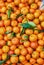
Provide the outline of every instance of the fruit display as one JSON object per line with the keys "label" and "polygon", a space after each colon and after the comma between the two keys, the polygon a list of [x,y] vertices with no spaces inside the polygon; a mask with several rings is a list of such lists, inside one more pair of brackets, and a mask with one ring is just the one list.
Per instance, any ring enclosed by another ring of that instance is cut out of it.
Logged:
{"label": "fruit display", "polygon": [[42,5],[42,0],[0,0],[0,65],[44,65],[44,1],[42,6],[41,3]]}

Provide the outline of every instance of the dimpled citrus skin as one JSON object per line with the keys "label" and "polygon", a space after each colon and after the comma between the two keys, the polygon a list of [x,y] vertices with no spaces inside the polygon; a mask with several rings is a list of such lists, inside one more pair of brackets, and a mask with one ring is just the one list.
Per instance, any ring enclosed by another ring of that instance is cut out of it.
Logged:
{"label": "dimpled citrus skin", "polygon": [[[40,10],[40,5],[43,3],[41,1],[43,0],[0,0],[0,62],[1,64],[0,65],[44,65],[44,10]],[[43,30],[43,32],[40,31]],[[4,64],[3,62],[4,60]]]}

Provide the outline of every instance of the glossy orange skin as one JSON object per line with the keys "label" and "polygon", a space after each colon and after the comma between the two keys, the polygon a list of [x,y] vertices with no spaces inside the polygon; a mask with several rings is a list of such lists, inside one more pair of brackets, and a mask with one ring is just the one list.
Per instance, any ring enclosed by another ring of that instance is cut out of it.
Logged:
{"label": "glossy orange skin", "polygon": [[[41,10],[40,7],[42,3],[42,0],[0,0],[0,62],[4,60],[7,62],[1,64],[4,65],[11,65],[9,64],[14,65],[44,65],[44,31],[43,32],[39,32],[39,30],[44,30],[44,14],[44,10]],[[34,28],[35,29],[31,28],[25,28],[20,24],[24,24],[27,23],[28,21],[30,23],[31,22],[33,23],[29,25],[32,25]]]}
{"label": "glossy orange skin", "polygon": [[32,48],[35,49],[36,49],[38,45],[37,42],[32,42],[31,45]]}
{"label": "glossy orange skin", "polygon": [[13,44],[18,44],[19,42],[20,41],[16,38],[13,38],[12,41]]}
{"label": "glossy orange skin", "polygon": [[4,22],[2,21],[0,21],[0,27],[3,27],[4,26]]}
{"label": "glossy orange skin", "polygon": [[32,58],[31,57],[30,62],[31,64],[35,64],[36,60]]}
{"label": "glossy orange skin", "polygon": [[21,50],[21,55],[26,55],[27,54],[27,50],[25,48]]}
{"label": "glossy orange skin", "polygon": [[2,46],[6,44],[5,40],[0,40],[0,45]]}
{"label": "glossy orange skin", "polygon": [[31,47],[28,47],[27,50],[29,53],[30,54],[32,54],[33,50]]}

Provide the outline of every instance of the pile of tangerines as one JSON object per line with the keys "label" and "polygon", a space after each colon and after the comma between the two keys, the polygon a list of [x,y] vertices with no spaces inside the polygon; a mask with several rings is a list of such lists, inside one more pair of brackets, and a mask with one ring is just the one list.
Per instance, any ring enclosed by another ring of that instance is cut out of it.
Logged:
{"label": "pile of tangerines", "polygon": [[[41,0],[0,0],[0,65],[44,65],[44,31],[42,32],[38,32],[38,30],[36,30],[39,29],[40,30],[44,30],[44,10],[40,10],[39,8],[41,4]],[[31,21],[37,26],[37,29],[36,29],[35,30],[28,28],[25,29],[25,31],[21,29],[23,29],[24,28],[19,25],[26,22],[26,20]]]}

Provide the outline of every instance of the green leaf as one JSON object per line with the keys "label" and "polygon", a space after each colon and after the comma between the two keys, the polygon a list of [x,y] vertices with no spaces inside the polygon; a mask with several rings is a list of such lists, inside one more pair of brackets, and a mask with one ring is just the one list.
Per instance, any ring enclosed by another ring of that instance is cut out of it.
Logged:
{"label": "green leaf", "polygon": [[16,33],[12,32],[11,34],[11,38],[12,37],[16,36]]}
{"label": "green leaf", "polygon": [[24,36],[24,37],[27,41],[29,37],[28,36],[28,35]]}
{"label": "green leaf", "polygon": [[44,48],[43,46],[43,50],[44,52]]}
{"label": "green leaf", "polygon": [[1,60],[3,61],[0,61],[0,64],[2,64],[6,61],[5,60]]}
{"label": "green leaf", "polygon": [[20,42],[23,43],[26,41],[21,39]]}
{"label": "green leaf", "polygon": [[28,22],[30,26],[31,25],[32,27],[36,27],[36,24],[32,22]]}
{"label": "green leaf", "polygon": [[0,65],[5,63],[9,58],[11,56],[7,56],[7,59],[6,60],[2,60],[0,61]]}
{"label": "green leaf", "polygon": [[44,6],[42,6],[42,9],[44,9]]}
{"label": "green leaf", "polygon": [[8,13],[8,19],[10,19],[11,12],[14,10],[10,7],[8,10],[7,15]]}
{"label": "green leaf", "polygon": [[11,56],[7,55],[7,59],[4,61],[7,61],[10,57]]}
{"label": "green leaf", "polygon": [[25,28],[23,28],[20,34],[20,35],[24,34],[25,30]]}
{"label": "green leaf", "polygon": [[10,56],[17,56],[19,55],[13,54]]}
{"label": "green leaf", "polygon": [[11,11],[9,8],[7,15],[8,13],[8,19],[10,19]]}
{"label": "green leaf", "polygon": [[41,2],[40,9],[43,10],[44,10],[44,0],[41,0],[42,4]]}
{"label": "green leaf", "polygon": [[44,32],[44,30],[38,30],[39,33]]}
{"label": "green leaf", "polygon": [[24,14],[19,14],[15,17],[17,18],[23,15]]}
{"label": "green leaf", "polygon": [[10,8],[13,13],[14,11],[12,7],[11,6]]}
{"label": "green leaf", "polygon": [[10,31],[6,31],[5,34],[7,34],[12,33]]}
{"label": "green leaf", "polygon": [[36,27],[36,26],[33,22],[29,22],[27,21],[26,23],[22,23],[21,26],[24,28],[28,28],[32,29]]}
{"label": "green leaf", "polygon": [[39,33],[44,32],[44,28],[43,30],[35,29],[33,30],[38,30]]}
{"label": "green leaf", "polygon": [[20,25],[24,28],[30,28],[30,27],[29,23],[25,22],[27,23],[23,23]]}

